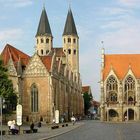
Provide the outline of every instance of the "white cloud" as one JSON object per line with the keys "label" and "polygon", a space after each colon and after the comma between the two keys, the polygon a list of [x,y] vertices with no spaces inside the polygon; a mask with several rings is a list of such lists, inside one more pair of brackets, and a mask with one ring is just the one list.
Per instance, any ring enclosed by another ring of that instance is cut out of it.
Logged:
{"label": "white cloud", "polygon": [[124,22],[120,21],[110,21],[109,23],[102,25],[101,26],[102,29],[108,29],[106,28],[111,29],[111,28],[114,29],[124,27],[125,27],[126,24]]}
{"label": "white cloud", "polygon": [[115,32],[111,31],[103,34],[100,39],[102,38],[103,39],[105,43],[105,47],[108,52],[111,53],[140,53],[140,38],[139,40],[140,32],[140,22],[134,25],[126,25],[123,27],[119,29]]}
{"label": "white cloud", "polygon": [[8,7],[24,7],[32,4],[34,2],[31,0],[6,0],[6,3],[5,0],[1,0],[0,4],[1,2],[1,5]]}
{"label": "white cloud", "polygon": [[24,32],[20,29],[4,29],[6,30],[1,30],[0,33],[0,39],[1,41],[10,40],[12,39],[13,40],[21,38],[21,37],[23,33]]}
{"label": "white cloud", "polygon": [[139,6],[140,2],[139,0],[119,0],[120,3],[127,6]]}
{"label": "white cloud", "polygon": [[0,41],[1,39],[0,48],[0,52],[1,52],[3,48],[6,43],[13,43],[19,41],[21,38],[22,40],[23,34],[23,33],[22,29],[14,28],[16,29],[12,28],[14,29],[8,29],[0,30]]}
{"label": "white cloud", "polygon": [[105,15],[110,16],[113,15],[111,16],[115,15],[119,15],[127,13],[131,12],[130,11],[130,10],[118,7],[106,7],[102,9],[102,14],[107,14]]}

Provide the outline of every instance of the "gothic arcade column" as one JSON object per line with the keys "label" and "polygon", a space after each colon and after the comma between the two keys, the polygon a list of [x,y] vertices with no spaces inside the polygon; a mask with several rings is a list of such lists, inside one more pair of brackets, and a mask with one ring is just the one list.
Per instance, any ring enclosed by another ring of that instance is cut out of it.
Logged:
{"label": "gothic arcade column", "polygon": [[123,89],[121,81],[120,83],[118,95],[119,107],[119,112],[118,110],[119,116],[119,121],[123,121]]}

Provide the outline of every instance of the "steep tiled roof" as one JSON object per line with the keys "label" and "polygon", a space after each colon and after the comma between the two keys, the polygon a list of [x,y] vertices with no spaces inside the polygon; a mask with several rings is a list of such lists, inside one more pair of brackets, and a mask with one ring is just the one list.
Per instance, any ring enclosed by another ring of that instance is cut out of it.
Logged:
{"label": "steep tiled roof", "polygon": [[49,72],[51,68],[52,59],[52,56],[41,56],[41,59],[43,63],[47,69]]}
{"label": "steep tiled roof", "polygon": [[29,56],[21,51],[8,44],[7,44],[1,54],[4,64],[5,65],[7,65],[8,62],[11,57],[13,61],[15,65],[16,65],[20,58],[22,65],[26,66],[28,63],[30,56]]}
{"label": "steep tiled roof", "polygon": [[99,107],[100,106],[100,102],[93,100],[92,100],[91,104],[92,102],[92,106],[98,106]]}
{"label": "steep tiled roof", "polygon": [[123,79],[127,73],[130,67],[132,71],[136,77],[136,78],[140,78],[140,54],[114,54],[110,55],[105,55],[105,66],[103,70],[103,79],[105,80],[111,69],[111,67],[119,79]]}
{"label": "steep tiled roof", "polygon": [[62,57],[60,56],[64,57],[65,55],[63,51],[63,48],[53,48],[53,51],[55,51],[57,57]]}
{"label": "steep tiled roof", "polygon": [[75,24],[73,16],[71,9],[69,9],[67,16],[67,17],[64,30],[63,35],[74,35],[78,36]]}
{"label": "steep tiled roof", "polygon": [[82,89],[82,93],[88,93],[90,89],[90,86],[83,86]]}
{"label": "steep tiled roof", "polygon": [[41,15],[39,24],[36,36],[44,35],[48,35],[52,36],[52,34],[49,22],[45,8],[43,8],[42,13]]}

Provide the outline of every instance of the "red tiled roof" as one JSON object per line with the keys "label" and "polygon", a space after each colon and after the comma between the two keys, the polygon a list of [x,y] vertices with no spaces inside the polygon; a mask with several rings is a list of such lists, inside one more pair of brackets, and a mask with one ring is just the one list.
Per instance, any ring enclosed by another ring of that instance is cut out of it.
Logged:
{"label": "red tiled roof", "polygon": [[47,69],[48,70],[50,71],[51,67],[52,60],[52,56],[41,56],[41,59],[43,63]]}
{"label": "red tiled roof", "polygon": [[7,64],[10,58],[11,57],[15,65],[16,65],[20,58],[22,65],[26,66],[28,63],[30,56],[29,56],[21,51],[8,44],[7,44],[1,54],[4,64],[4,65],[8,65]]}
{"label": "red tiled roof", "polygon": [[53,48],[53,51],[55,51],[57,57],[62,57],[60,56],[64,57],[65,55],[63,51],[63,48]]}
{"label": "red tiled roof", "polygon": [[103,79],[105,80],[111,69],[111,66],[113,70],[119,79],[123,79],[127,73],[129,69],[129,67],[130,67],[132,71],[136,77],[136,78],[140,78],[140,54],[114,54],[110,55],[105,55],[105,66],[103,70]]}
{"label": "red tiled roof", "polygon": [[92,103],[93,106],[100,106],[100,102],[93,100]]}
{"label": "red tiled roof", "polygon": [[91,86],[83,86],[82,89],[82,93],[86,93],[87,92],[88,94],[90,87]]}

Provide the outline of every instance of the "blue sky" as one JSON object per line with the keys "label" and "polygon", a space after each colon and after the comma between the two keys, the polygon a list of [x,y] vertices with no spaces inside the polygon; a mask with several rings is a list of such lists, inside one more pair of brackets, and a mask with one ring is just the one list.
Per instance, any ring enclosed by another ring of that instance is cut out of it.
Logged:
{"label": "blue sky", "polygon": [[[100,96],[100,86],[98,82],[100,81],[100,73],[101,51],[102,46],[101,41],[104,40],[105,53],[140,53],[140,13],[139,15],[140,7],[140,0],[78,0],[74,1],[71,0],[71,6],[80,40],[80,69],[83,85],[90,85],[92,88],[93,95],[95,99],[99,100]],[[28,54],[32,56],[34,52],[35,40],[35,36],[37,29],[43,5],[43,1],[45,1],[45,5],[54,39],[54,47],[62,47],[62,35],[67,14],[69,5],[68,2],[70,0],[5,0],[0,0],[0,6],[1,4],[0,13],[0,53],[3,49],[7,42],[8,43]]]}

